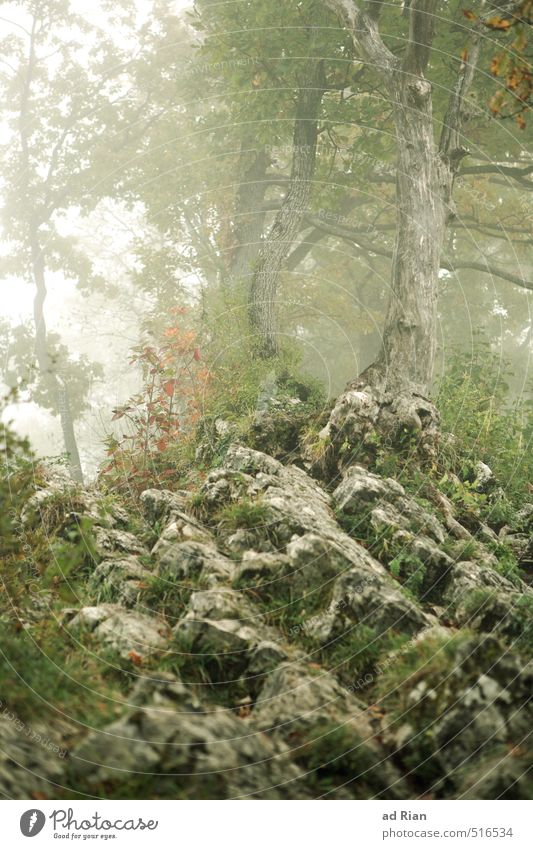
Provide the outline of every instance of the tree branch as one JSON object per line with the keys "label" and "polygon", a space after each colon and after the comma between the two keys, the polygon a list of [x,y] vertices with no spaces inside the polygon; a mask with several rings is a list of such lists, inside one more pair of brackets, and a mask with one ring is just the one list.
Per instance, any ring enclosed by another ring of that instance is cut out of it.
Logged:
{"label": "tree branch", "polygon": [[353,0],[325,0],[327,7],[336,14],[350,32],[353,40],[359,47],[364,60],[376,68],[386,80],[390,79],[391,75],[399,70],[400,65],[398,60],[385,44],[382,39],[377,26],[378,15],[363,12]]}

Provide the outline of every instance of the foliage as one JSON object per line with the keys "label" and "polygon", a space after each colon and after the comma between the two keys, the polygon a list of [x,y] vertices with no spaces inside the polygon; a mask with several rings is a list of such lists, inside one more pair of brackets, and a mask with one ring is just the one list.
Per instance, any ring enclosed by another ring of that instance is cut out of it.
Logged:
{"label": "foliage", "polygon": [[268,528],[270,514],[267,506],[263,505],[260,501],[253,501],[249,499],[243,499],[235,503],[229,504],[221,509],[218,513],[216,517],[220,526],[227,531],[234,531],[242,528],[259,530]]}
{"label": "foliage", "polygon": [[28,440],[17,435],[9,424],[0,421],[0,503],[2,507],[0,514],[0,557],[5,557],[14,553],[20,545],[20,539],[15,528],[14,521],[18,512],[34,491],[34,466],[35,460],[30,448]]}
{"label": "foliage", "polygon": [[533,97],[533,78],[530,58],[531,34],[530,29],[533,23],[533,0],[519,0],[510,11],[492,15],[483,19],[482,24],[494,35],[504,34],[502,50],[493,55],[490,64],[490,71],[493,76],[502,81],[502,86],[490,99],[489,106],[493,115],[503,118],[513,117],[521,130],[526,126],[526,114],[531,108]]}
{"label": "foliage", "polygon": [[121,436],[111,435],[107,438],[107,452],[110,459],[100,474],[109,487],[120,487],[134,493],[140,492],[150,481],[171,482],[179,478],[179,469],[173,468],[173,462],[177,461],[191,439],[201,414],[210,379],[210,373],[203,363],[197,334],[177,318],[187,313],[184,308],[172,308],[174,319],[163,331],[164,342],[160,344],[145,344],[133,350],[130,363],[140,368],[142,383],[139,392],[113,411],[113,420],[123,422],[125,432]]}

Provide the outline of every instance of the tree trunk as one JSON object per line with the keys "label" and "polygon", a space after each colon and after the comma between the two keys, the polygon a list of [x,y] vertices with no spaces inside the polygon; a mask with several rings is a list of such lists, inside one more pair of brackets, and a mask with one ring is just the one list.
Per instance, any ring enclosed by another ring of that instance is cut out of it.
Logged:
{"label": "tree trunk", "polygon": [[438,437],[438,413],[426,396],[431,385],[436,351],[436,324],[439,271],[454,178],[462,152],[459,144],[464,98],[472,81],[479,50],[479,35],[475,37],[471,58],[462,64],[457,82],[450,98],[439,146],[435,142],[432,109],[432,88],[425,75],[433,39],[437,0],[411,0],[406,12],[409,17],[409,35],[403,61],[391,52],[381,38],[378,27],[381,3],[370,7],[372,14],[363,12],[354,0],[326,0],[350,32],[355,45],[367,63],[373,66],[383,79],[391,96],[397,143],[397,169],[396,192],[397,216],[396,236],[391,275],[391,291],[379,358],[347,387],[347,391],[340,397],[322,434],[329,446],[320,465],[330,475],[368,450],[375,441],[376,430],[390,438],[403,440],[406,433],[417,434],[420,453],[433,455]]}
{"label": "tree trunk", "polygon": [[246,138],[243,142],[239,162],[240,182],[237,198],[234,234],[235,247],[230,260],[228,273],[231,284],[240,280],[248,281],[252,274],[254,266],[260,251],[266,214],[264,199],[268,183],[265,179],[269,158],[264,145],[257,150],[253,149],[254,142],[252,138]]}
{"label": "tree trunk", "polygon": [[69,395],[68,386],[64,379],[58,375],[53,361],[48,351],[47,332],[44,310],[44,305],[47,293],[45,275],[43,254],[38,242],[37,226],[31,222],[30,229],[31,260],[36,292],[34,303],[35,351],[41,379],[44,385],[48,387],[55,400],[60,419],[64,445],[68,459],[69,471],[72,479],[83,484],[83,476],[80,457],[75,434]]}
{"label": "tree trunk", "polygon": [[277,328],[275,310],[275,302],[281,269],[293,242],[297,235],[308,205],[315,166],[319,111],[325,87],[323,61],[313,58],[306,63],[305,73],[299,91],[293,137],[293,152],[291,172],[288,190],[270,231],[266,242],[260,252],[252,282],[249,299],[249,315],[251,328],[256,337],[258,354],[265,358],[275,355],[278,350]]}
{"label": "tree trunk", "polygon": [[434,140],[431,89],[430,83],[423,79],[399,78],[394,93],[394,113],[398,149],[397,166],[397,226],[392,268],[391,291],[385,323],[381,352],[373,373],[380,378],[384,389],[395,392],[406,391],[426,394],[431,383],[435,358],[438,278],[447,217],[445,188],[449,182],[449,177]]}

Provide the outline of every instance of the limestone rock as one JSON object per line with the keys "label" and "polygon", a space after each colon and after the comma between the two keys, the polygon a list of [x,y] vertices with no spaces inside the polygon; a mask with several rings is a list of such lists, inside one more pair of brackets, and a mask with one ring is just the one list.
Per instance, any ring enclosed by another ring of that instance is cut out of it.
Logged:
{"label": "limestone rock", "polygon": [[120,559],[110,559],[102,561],[92,574],[88,582],[89,590],[94,594],[96,602],[111,600],[122,604],[127,607],[131,607],[135,605],[142,590],[152,576],[152,572],[142,566],[139,560],[136,556],[131,555]]}
{"label": "limestone rock", "polygon": [[90,787],[99,796],[102,787],[119,789],[127,783],[141,782],[151,798],[191,799],[206,798],[224,799],[237,798],[280,799],[290,794],[290,798],[311,798],[300,779],[300,770],[291,762],[289,748],[278,738],[267,736],[227,710],[205,710],[179,681],[169,693],[169,681],[151,689],[149,700],[100,732],[92,732],[84,742],[74,750],[70,766],[70,776],[75,786]]}
{"label": "limestone rock", "polygon": [[142,492],[140,496],[141,509],[146,520],[152,527],[158,522],[169,521],[174,515],[186,510],[189,500],[189,494],[185,491],[172,492],[168,490],[151,488]]}
{"label": "limestone rock", "polygon": [[150,655],[167,647],[168,643],[167,627],[162,619],[126,609],[116,604],[104,604],[96,607],[86,607],[76,611],[69,611],[66,627],[73,632],[84,628],[91,632],[98,643],[120,655],[124,660],[130,660],[132,651],[142,657]]}

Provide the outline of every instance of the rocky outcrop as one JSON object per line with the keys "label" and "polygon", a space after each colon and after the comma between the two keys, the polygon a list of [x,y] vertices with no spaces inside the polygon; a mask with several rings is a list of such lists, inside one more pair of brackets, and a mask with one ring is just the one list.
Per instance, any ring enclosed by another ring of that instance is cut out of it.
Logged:
{"label": "rocky outcrop", "polygon": [[[349,465],[330,491],[301,468],[236,443],[228,448],[222,465],[210,472],[196,493],[149,489],[140,495],[140,512],[133,523],[121,505],[53,479],[26,504],[21,521],[28,530],[44,521],[60,535],[75,522],[91,529],[93,560],[85,568],[79,603],[64,607],[59,616],[66,633],[72,635],[80,663],[101,661],[106,675],[120,678],[120,697],[113,696],[116,718],[73,730],[57,722],[57,745],[65,744],[64,757],[43,759],[0,716],[0,785],[5,795],[21,799],[33,794],[61,796],[61,789],[94,796],[174,798],[416,798],[423,794],[437,798],[527,797],[527,737],[531,723],[531,645],[532,590],[497,559],[499,540],[510,536],[527,558],[532,512],[525,509],[521,524],[476,538],[452,516],[444,496],[434,510],[392,479],[372,473],[361,464]],[[342,431],[333,411],[329,437],[369,440],[379,410],[356,388],[344,398]],[[479,486],[493,486],[486,469],[479,469]]]}

